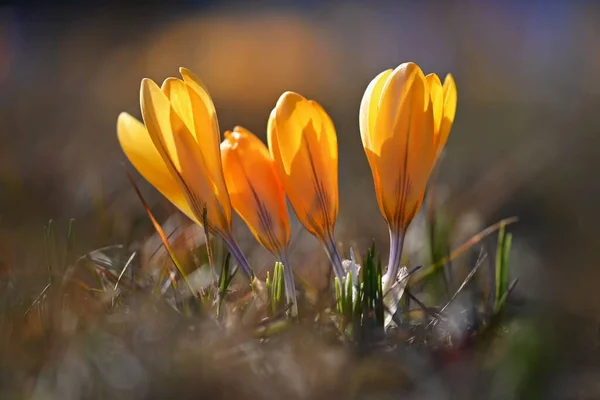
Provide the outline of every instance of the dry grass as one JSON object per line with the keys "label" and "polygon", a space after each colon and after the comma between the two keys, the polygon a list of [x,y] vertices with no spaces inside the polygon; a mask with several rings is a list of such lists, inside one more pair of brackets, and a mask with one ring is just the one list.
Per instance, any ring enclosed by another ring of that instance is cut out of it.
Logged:
{"label": "dry grass", "polygon": [[[67,238],[59,238],[51,222],[44,230],[44,261],[32,269],[5,268],[0,282],[2,297],[0,315],[0,377],[2,398],[67,399],[100,398],[224,398],[290,399],[319,398],[384,398],[401,395],[439,398],[455,384],[444,377],[445,371],[456,367],[469,371],[484,366],[492,357],[483,356],[496,340],[497,326],[505,326],[493,307],[487,307],[490,296],[473,277],[488,274],[488,280],[496,277],[494,257],[484,255],[481,244],[489,234],[513,221],[507,220],[480,233],[450,255],[445,262],[417,270],[394,319],[396,325],[384,331],[382,324],[367,324],[369,308],[360,308],[358,318],[345,319],[337,308],[331,285],[322,289],[304,285],[300,299],[300,319],[289,319],[284,305],[273,307],[274,295],[258,283],[249,286],[244,277],[236,276],[224,283],[223,277],[232,272],[222,247],[212,238],[207,242],[170,220],[166,225],[155,224],[159,236],[130,246],[115,245],[99,249],[78,258],[73,254],[74,228],[69,224]],[[448,262],[467,252],[479,255],[464,280],[444,283],[454,290],[440,295],[430,291],[431,282],[449,276],[442,271],[452,266]],[[363,272],[375,266],[376,254],[363,258]],[[222,278],[212,283],[213,270]],[[491,369],[480,372],[490,380]]]}

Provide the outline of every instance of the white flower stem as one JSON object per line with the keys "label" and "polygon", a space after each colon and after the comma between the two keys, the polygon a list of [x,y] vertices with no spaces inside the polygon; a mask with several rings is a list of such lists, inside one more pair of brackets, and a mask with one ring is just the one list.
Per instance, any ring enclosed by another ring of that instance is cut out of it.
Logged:
{"label": "white flower stem", "polygon": [[400,266],[401,258],[404,242],[404,233],[399,229],[394,229],[390,226],[389,230],[390,238],[390,251],[387,271],[383,279],[383,293],[386,293],[396,281],[396,277]]}
{"label": "white flower stem", "polygon": [[288,257],[287,252],[285,251],[279,256],[284,268],[284,280],[286,292],[286,299],[288,303],[292,305],[291,313],[294,317],[298,315],[297,295],[296,290],[293,272]]}

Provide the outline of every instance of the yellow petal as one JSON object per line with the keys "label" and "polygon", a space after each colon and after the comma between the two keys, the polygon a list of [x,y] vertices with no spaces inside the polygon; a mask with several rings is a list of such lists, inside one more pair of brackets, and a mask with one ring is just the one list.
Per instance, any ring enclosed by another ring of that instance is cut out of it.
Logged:
{"label": "yellow petal", "polygon": [[[380,182],[379,169],[375,163],[375,156],[373,145],[373,137],[377,135],[375,123],[376,123],[379,110],[379,106],[384,86],[393,71],[391,68],[379,74],[371,81],[366,90],[361,101],[359,116],[359,123],[362,141],[364,150],[373,175],[376,192],[380,194]],[[378,195],[378,203],[380,199]]]}
{"label": "yellow petal", "polygon": [[177,176],[177,172],[180,168],[170,122],[171,107],[168,99],[154,81],[146,78],[142,80],[140,92],[140,105],[145,126],[155,146],[171,173]]}
{"label": "yellow petal", "polygon": [[[295,212],[302,223],[301,215],[307,215],[312,203],[314,181],[310,161],[306,158],[307,153],[301,147],[307,147],[306,139],[303,140],[302,129],[294,130],[293,125],[288,123],[290,112],[284,114],[281,110],[283,106],[289,107],[292,99],[294,103],[305,101],[302,97],[293,93],[284,93],[280,98],[273,112],[268,129],[268,140],[271,154],[276,165],[276,169],[288,198]],[[307,228],[311,233],[316,234],[315,229]],[[285,119],[282,123],[280,115],[284,115]],[[299,174],[298,170],[305,170],[304,174]],[[311,198],[309,202],[304,201],[307,196]]]}
{"label": "yellow petal", "polygon": [[393,71],[391,68],[382,72],[372,80],[366,89],[360,104],[359,121],[362,142],[365,149],[367,148],[372,149],[372,141],[371,137],[375,132],[375,124],[382,92],[385,84]]}
{"label": "yellow petal", "polygon": [[438,145],[437,150],[438,154],[441,153],[447,142],[453,122],[454,122],[457,104],[457,90],[455,82],[452,75],[448,74],[444,80],[443,89],[444,105],[443,116],[440,129]]}
{"label": "yellow petal", "polygon": [[379,105],[379,110],[376,117],[375,126],[376,134],[372,136],[372,144],[373,150],[376,154],[380,154],[383,144],[393,136],[397,136],[396,131],[408,132],[408,127],[411,123],[411,110],[420,107],[425,109],[426,105],[424,99],[421,105],[414,104],[415,96],[409,95],[414,89],[415,85],[419,86],[419,78],[424,77],[422,72],[416,64],[412,63],[404,63],[397,67],[389,76],[383,87]]}
{"label": "yellow petal", "polygon": [[184,82],[176,78],[170,77],[163,82],[161,89],[169,101],[172,108],[178,115],[195,138],[196,138],[194,120],[194,110],[193,110],[187,86]]}
{"label": "yellow petal", "polygon": [[[204,84],[193,72],[188,69],[184,67],[180,67],[179,71],[184,81],[194,89],[202,98],[204,104],[207,104],[208,110],[211,115],[217,114],[213,104],[211,96],[209,94],[208,90]],[[211,103],[212,107],[209,106]]]}
{"label": "yellow petal", "polygon": [[184,121],[171,105],[169,99],[161,89],[151,80],[145,79],[142,81],[141,96],[142,113],[149,133],[156,147],[174,176],[176,177],[197,219],[202,221],[202,214],[205,206],[207,211],[209,227],[223,233],[230,229],[231,215],[229,199],[226,192],[220,193],[211,178],[199,147],[195,139]]}
{"label": "yellow petal", "polygon": [[[216,143],[219,139],[219,132],[213,130],[215,125],[211,123],[208,117],[208,110],[204,103],[201,102],[199,97],[194,90],[181,80],[174,78],[167,78],[162,86],[162,90],[169,99],[173,110],[185,125],[187,133],[189,131],[194,140],[191,144],[200,151],[200,159],[204,169],[215,187],[215,195],[225,203],[226,199],[222,197],[227,191],[222,173],[222,170],[219,147],[212,147],[210,143]],[[202,146],[198,145],[202,142]]]}
{"label": "yellow petal", "polygon": [[426,77],[430,92],[433,109],[434,121],[435,138],[435,142],[436,148],[439,141],[439,135],[443,114],[444,104],[444,100],[442,86],[441,82],[439,78],[436,73],[432,73],[426,76]]}
{"label": "yellow petal", "polygon": [[[375,123],[376,123],[379,110],[379,106],[384,86],[393,71],[391,68],[379,74],[371,81],[366,90],[361,101],[359,117],[359,123],[362,142],[373,177],[376,192],[380,193],[381,180],[379,174],[379,169],[375,162],[377,157],[374,152],[373,143],[374,138],[377,134]],[[381,197],[378,195],[378,203]],[[380,203],[380,208],[384,207]]]}
{"label": "yellow petal", "polygon": [[329,217],[329,221],[336,221],[338,210],[338,148],[336,131],[332,120],[320,104],[315,101],[309,101],[320,117],[321,124],[320,127],[319,143],[314,146],[320,149],[320,157],[322,161],[322,171],[325,173],[321,177],[325,190],[330,198],[330,203],[328,207]]}
{"label": "yellow petal", "polygon": [[276,172],[286,194],[290,196],[294,189],[293,185],[290,185],[290,181],[285,170],[281,156],[275,119],[276,117],[276,107],[271,112],[268,120],[267,129],[267,143],[269,152],[274,164]]}
{"label": "yellow petal", "polygon": [[233,132],[226,132],[225,139],[221,144],[221,156],[223,164],[223,169],[232,204],[236,211],[246,223],[258,241],[267,249],[276,255],[280,255],[287,247],[290,237],[289,219],[283,189],[276,172],[274,163],[266,146],[252,133],[241,127],[236,127]]}
{"label": "yellow petal", "polygon": [[280,97],[275,109],[275,115],[271,120],[268,130],[270,146],[283,186],[296,214],[306,229],[316,236],[322,238],[332,232],[337,216],[337,141],[332,123],[321,107],[293,92],[286,92]]}
{"label": "yellow petal", "polygon": [[429,89],[425,76],[416,64],[406,63],[395,69],[385,85],[376,122],[376,133],[373,144],[374,150],[372,157],[377,171],[380,187],[377,192],[380,206],[386,219],[390,225],[398,225],[405,230],[419,205],[434,163],[435,150],[433,146],[434,140],[434,120]]}
{"label": "yellow petal", "polygon": [[173,109],[183,121],[195,140],[201,152],[205,167],[216,189],[216,196],[223,202],[227,201],[224,196],[227,191],[222,171],[219,146],[220,137],[216,113],[213,102],[204,86],[189,70],[181,69],[185,82],[175,78],[169,78],[163,83],[162,90],[170,100]]}
{"label": "yellow petal", "polygon": [[268,120],[267,129],[267,143],[268,147],[271,157],[274,161],[276,168],[278,168],[282,166],[281,158],[277,138],[276,125],[275,121],[276,113],[276,107],[271,112]]}
{"label": "yellow petal", "polygon": [[306,99],[297,93],[289,92],[285,92],[279,99],[276,106],[276,125],[277,139],[283,167],[284,167],[286,174],[290,175],[291,164],[294,159],[295,155],[300,153],[302,142],[304,128],[312,122],[310,119],[310,107]]}
{"label": "yellow petal", "polygon": [[118,139],[123,150],[128,159],[141,175],[163,195],[191,219],[198,223],[182,192],[178,183],[168,169],[153,143],[146,129],[142,123],[127,113],[121,113],[118,118],[117,127]]}
{"label": "yellow petal", "polygon": [[224,182],[223,174],[222,172],[219,145],[220,147],[220,131],[215,107],[209,92],[199,78],[186,68],[180,68],[180,72],[187,86],[194,113],[195,123],[195,136],[209,168],[211,175],[216,182]]}

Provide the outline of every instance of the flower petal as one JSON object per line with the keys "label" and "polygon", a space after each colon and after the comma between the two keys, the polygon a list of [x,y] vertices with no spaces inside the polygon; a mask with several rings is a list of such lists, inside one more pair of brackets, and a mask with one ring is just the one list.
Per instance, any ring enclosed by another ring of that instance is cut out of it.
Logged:
{"label": "flower petal", "polygon": [[269,116],[267,127],[267,144],[271,157],[275,163],[276,169],[282,166],[281,156],[280,154],[275,120],[276,114],[276,107],[271,112]]}
{"label": "flower petal", "polygon": [[307,103],[307,100],[299,94],[291,92],[285,92],[279,99],[276,106],[276,119],[275,117],[277,137],[282,164],[285,170],[286,174],[290,174],[291,164],[295,157],[295,155],[299,153],[302,142],[302,133],[304,129],[310,122],[310,107]]}
{"label": "flower petal", "polygon": [[438,145],[438,154],[442,151],[446,144],[455,118],[457,103],[457,88],[453,76],[449,73],[444,80],[443,88],[444,106],[443,116],[440,129]]}
{"label": "flower petal", "polygon": [[439,141],[439,135],[443,114],[444,104],[444,100],[442,86],[441,82],[439,78],[436,73],[432,73],[425,76],[429,87],[433,109],[435,137],[436,148]]}
{"label": "flower petal", "polygon": [[221,155],[226,182],[233,207],[247,224],[254,235],[261,244],[274,254],[278,255],[287,247],[290,237],[289,217],[287,211],[284,192],[268,150],[264,144],[252,133],[241,127],[236,127],[233,132],[227,132],[224,140],[221,144]]}
{"label": "flower petal", "polygon": [[[316,111],[320,118],[321,123],[318,131],[320,132],[319,141],[314,147],[319,149],[322,172],[321,178],[326,192],[329,198],[329,202],[328,207],[330,223],[333,224],[337,218],[338,210],[338,148],[336,131],[332,120],[320,104],[315,101],[309,101]],[[310,142],[308,147],[312,148]]]}
{"label": "flower petal", "polygon": [[190,218],[196,222],[198,222],[190,208],[180,187],[176,180],[169,171],[151,139],[148,132],[142,123],[127,113],[121,113],[118,118],[117,125],[117,131],[119,142],[126,156],[139,173],[164,196]]}
{"label": "flower petal", "polygon": [[324,118],[324,111],[298,94],[286,91],[280,98],[275,109],[275,114],[269,127],[269,142],[283,186],[296,214],[306,229],[318,237],[322,237],[333,229],[337,212],[337,142],[333,125],[329,117]]}
{"label": "flower petal", "polygon": [[368,148],[372,150],[372,136],[375,132],[375,125],[377,114],[379,110],[379,104],[384,85],[393,71],[391,68],[382,72],[373,79],[366,89],[360,104],[359,121],[362,142],[365,149]]}
{"label": "flower petal", "polygon": [[[424,76],[421,70],[416,64],[410,62],[401,64],[390,74],[384,85],[379,105],[375,126],[377,133],[376,137],[372,137],[373,141],[373,149],[375,153],[379,154],[383,145],[389,138],[398,136],[396,130],[404,132],[409,132],[408,127],[411,123],[411,110],[420,108],[425,109],[427,105],[424,97],[412,95],[415,85],[420,86],[420,79],[424,80]],[[419,105],[414,103],[417,98],[422,101]]]}
{"label": "flower petal", "polygon": [[209,92],[199,78],[186,68],[180,68],[180,72],[188,88],[189,97],[192,107],[194,118],[195,133],[194,134],[202,152],[212,177],[218,187],[222,190],[227,189],[220,183],[224,181],[220,156],[220,132],[216,110]]}
{"label": "flower petal", "polygon": [[171,172],[176,176],[180,168],[174,141],[170,120],[171,108],[169,99],[152,80],[146,78],[142,80],[140,92],[140,103],[144,122],[150,136],[156,148]]}
{"label": "flower petal", "polygon": [[397,68],[386,83],[381,102],[381,107],[376,122],[377,140],[374,144],[374,149],[379,151],[377,161],[381,189],[379,193],[380,206],[383,205],[382,212],[390,225],[400,224],[404,230],[418,207],[434,163],[435,150],[433,146],[434,134],[434,123],[430,92],[424,75],[416,64],[406,63]]}
{"label": "flower petal", "polygon": [[196,141],[185,122],[171,105],[167,96],[153,81],[144,78],[142,82],[141,97],[142,113],[149,133],[159,152],[178,181],[197,219],[201,221],[204,208],[206,206],[210,227],[222,232],[228,231],[231,223],[231,213],[229,199],[227,193],[219,193],[208,173],[202,154]]}

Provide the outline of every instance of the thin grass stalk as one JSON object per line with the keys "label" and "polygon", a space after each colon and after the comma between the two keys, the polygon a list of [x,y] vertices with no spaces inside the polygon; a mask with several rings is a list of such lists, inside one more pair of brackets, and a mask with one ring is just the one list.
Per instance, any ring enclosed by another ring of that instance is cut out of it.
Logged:
{"label": "thin grass stalk", "polygon": [[498,233],[495,263],[495,304],[497,305],[504,292],[504,284],[503,280],[504,276],[503,269],[504,265],[503,260],[504,249],[505,239],[505,227],[503,224],[499,229]]}
{"label": "thin grass stalk", "polygon": [[181,265],[177,259],[168,239],[163,229],[154,216],[132,176],[128,170],[126,170],[127,176],[143,206],[166,249],[174,265],[193,296],[197,298],[198,295],[189,282]]}
{"label": "thin grass stalk", "polygon": [[408,286],[412,287],[442,267],[448,262],[455,259],[467,251],[486,237],[498,230],[502,226],[510,225],[518,221],[518,217],[509,217],[489,226],[478,233],[454,250],[447,256],[427,267],[423,268],[416,274],[411,279]]}
{"label": "thin grass stalk", "polygon": [[209,267],[212,273],[213,281],[217,279],[217,276],[214,263],[214,259],[212,249],[210,243],[210,235],[208,227],[207,208],[204,206],[202,216],[203,226],[203,230],[205,239],[205,243],[207,252],[207,256],[209,264]]}
{"label": "thin grass stalk", "polygon": [[336,302],[337,309],[340,314],[343,312],[342,309],[342,304],[343,300],[342,295],[343,297],[342,290],[342,285],[340,281],[336,276],[334,279],[335,294]]}

